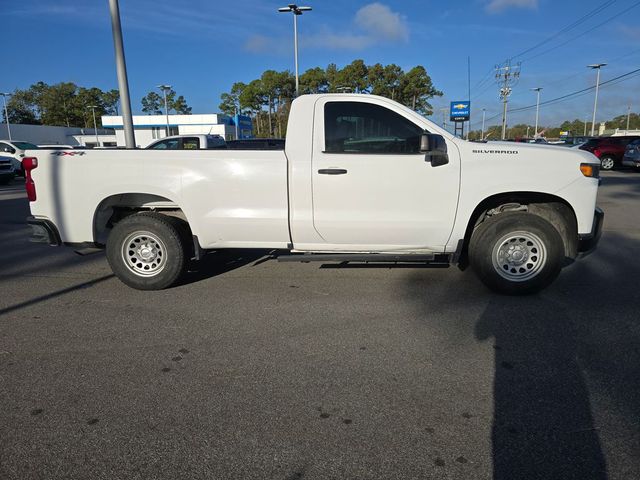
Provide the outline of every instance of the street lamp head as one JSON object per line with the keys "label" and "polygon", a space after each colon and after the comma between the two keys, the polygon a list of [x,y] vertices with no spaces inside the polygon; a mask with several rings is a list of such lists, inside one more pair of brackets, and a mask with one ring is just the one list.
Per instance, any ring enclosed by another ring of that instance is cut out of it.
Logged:
{"label": "street lamp head", "polygon": [[99,107],[95,105],[90,105],[85,108],[92,109],[98,108]]}
{"label": "street lamp head", "polygon": [[284,13],[292,12],[296,15],[302,15],[302,12],[312,10],[312,8],[307,6],[303,6],[299,7],[295,4],[290,4],[286,7],[282,7],[278,9],[279,12]]}
{"label": "street lamp head", "polygon": [[607,63],[601,63],[597,64],[591,64],[587,66],[588,68],[597,69],[598,69],[607,65]]}
{"label": "street lamp head", "polygon": [[5,97],[8,96],[12,96],[12,94],[10,93],[4,93],[0,92],[0,95]]}
{"label": "street lamp head", "polygon": [[162,90],[169,90],[173,87],[171,85],[161,84],[156,87]]}
{"label": "street lamp head", "polygon": [[532,88],[529,90],[538,92],[540,91],[544,88],[542,87],[534,87],[536,88]]}

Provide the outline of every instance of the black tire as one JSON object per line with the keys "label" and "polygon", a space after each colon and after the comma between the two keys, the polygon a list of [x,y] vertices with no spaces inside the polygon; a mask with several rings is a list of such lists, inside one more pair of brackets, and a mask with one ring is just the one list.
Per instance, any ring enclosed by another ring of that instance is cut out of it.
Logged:
{"label": "black tire", "polygon": [[186,268],[188,260],[188,245],[183,224],[179,219],[149,212],[145,212],[126,217],[114,226],[107,241],[106,254],[110,266],[115,275],[124,283],[133,288],[141,290],[158,290],[166,288],[178,282]]}
{"label": "black tire", "polygon": [[561,270],[564,259],[564,246],[561,236],[552,224],[537,215],[525,212],[507,212],[493,216],[481,223],[473,232],[469,246],[469,263],[482,282],[493,291],[511,295],[530,294],[541,290],[553,282]]}
{"label": "black tire", "polygon": [[600,158],[601,165],[601,169],[609,171],[614,169],[616,164],[615,159],[615,158],[609,155],[605,155]]}

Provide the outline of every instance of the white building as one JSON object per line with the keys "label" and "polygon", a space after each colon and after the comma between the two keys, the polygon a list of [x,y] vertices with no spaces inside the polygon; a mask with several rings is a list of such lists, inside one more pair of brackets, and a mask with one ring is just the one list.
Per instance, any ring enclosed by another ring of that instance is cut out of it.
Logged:
{"label": "white building", "polygon": [[[221,114],[196,114],[192,115],[168,115],[168,135],[199,134],[217,134],[228,140],[236,139],[236,126],[232,117]],[[163,115],[133,115],[133,123],[136,146],[144,148],[153,141],[167,136],[167,117]],[[104,128],[115,130],[115,136],[118,146],[125,146],[125,140],[122,116],[102,116],[102,124]]]}

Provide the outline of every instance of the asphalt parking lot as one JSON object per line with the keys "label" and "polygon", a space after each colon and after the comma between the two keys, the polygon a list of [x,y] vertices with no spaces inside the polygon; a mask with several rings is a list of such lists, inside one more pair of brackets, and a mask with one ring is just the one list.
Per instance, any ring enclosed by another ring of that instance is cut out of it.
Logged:
{"label": "asphalt parking lot", "polygon": [[70,250],[26,243],[28,206],[20,181],[0,188],[0,476],[4,479],[452,479],[640,479],[640,173],[605,172],[598,202],[606,212],[605,229],[598,251],[568,267],[551,287],[538,295],[516,298],[491,295],[471,273],[452,268],[327,268],[317,264],[289,264],[259,261],[264,252],[248,251],[211,255],[199,271],[190,274],[183,285],[166,291],[144,292],[129,289],[112,276],[103,254],[80,257]]}

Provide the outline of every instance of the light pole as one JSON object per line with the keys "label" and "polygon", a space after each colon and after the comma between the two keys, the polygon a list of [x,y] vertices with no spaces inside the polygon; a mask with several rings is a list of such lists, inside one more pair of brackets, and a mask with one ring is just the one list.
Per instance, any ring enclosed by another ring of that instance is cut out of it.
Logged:
{"label": "light pole", "polygon": [[126,148],[135,148],[135,137],[131,109],[127,73],[122,34],[118,0],[109,0],[109,3],[115,54],[116,66],[119,89],[121,108],[123,120],[123,128],[125,136],[125,142]]}
{"label": "light pole", "polygon": [[86,107],[92,110],[94,126],[95,135],[96,139],[96,146],[98,147],[100,146],[98,134],[97,129],[97,124],[96,120],[95,109],[99,107],[97,106],[93,105]]}
{"label": "light pole", "polygon": [[606,63],[600,63],[598,64],[594,64],[588,65],[588,68],[595,69],[597,70],[597,75],[595,95],[593,114],[592,121],[591,136],[595,136],[595,126],[597,106],[599,88],[600,72],[601,68],[607,65]]}
{"label": "light pole", "polygon": [[0,93],[3,96],[4,104],[5,121],[6,121],[9,140],[10,141],[12,140],[9,120],[7,106],[6,97],[12,95],[9,93]]}
{"label": "light pole", "polygon": [[542,89],[542,87],[535,87],[537,88],[533,88],[530,90],[537,92],[536,113],[535,122],[534,139],[539,137],[538,136],[538,128],[539,112],[540,96],[540,92]]}
{"label": "light pole", "polygon": [[162,84],[164,85],[158,85],[158,88],[162,90],[164,98],[165,111],[166,123],[166,135],[168,138],[169,134],[169,121],[168,108],[167,95],[167,91],[170,91],[172,87],[171,85],[166,85]]}
{"label": "light pole", "polygon": [[297,22],[297,16],[301,15],[305,11],[311,11],[313,8],[306,6],[302,6],[300,7],[295,4],[290,4],[286,7],[282,7],[278,9],[279,12],[284,13],[292,12],[294,21],[294,51],[295,73],[295,86],[296,98],[299,94],[299,84],[298,61],[298,45]]}
{"label": "light pole", "polygon": [[482,120],[481,137],[481,141],[484,141],[484,135],[485,123],[485,119],[486,109],[483,108],[482,111]]}

